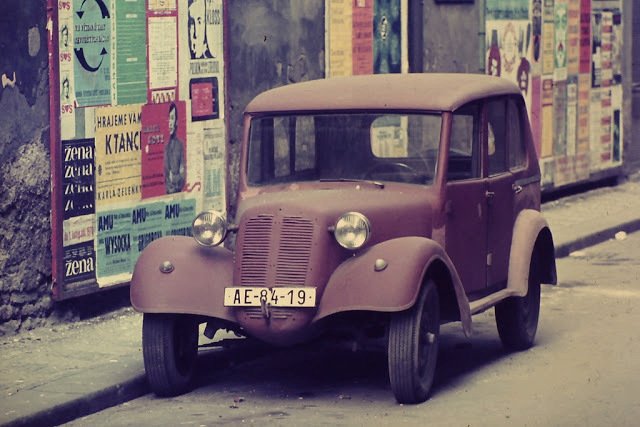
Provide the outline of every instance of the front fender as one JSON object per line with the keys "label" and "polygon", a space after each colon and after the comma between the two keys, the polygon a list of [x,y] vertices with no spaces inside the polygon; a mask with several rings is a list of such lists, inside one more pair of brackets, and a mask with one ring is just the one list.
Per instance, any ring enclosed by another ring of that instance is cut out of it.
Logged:
{"label": "front fender", "polygon": [[553,239],[547,222],[540,212],[528,208],[520,212],[515,222],[510,253],[507,288],[514,291],[515,296],[526,296],[528,289],[528,280],[531,256],[534,250],[540,251],[538,254],[541,258],[540,270],[542,282],[553,284],[557,283]]}
{"label": "front fender", "polygon": [[[235,317],[229,308],[223,306],[224,287],[231,285],[233,277],[233,253],[222,247],[209,248],[198,245],[193,238],[182,236],[171,236],[156,240],[149,244],[138,258],[131,281],[130,296],[132,305],[137,311],[145,313],[175,313],[204,315],[235,322]],[[164,261],[170,261],[174,269],[168,273],[161,272],[160,267]]]}
{"label": "front fender", "polygon": [[[468,303],[460,280],[452,263],[442,247],[433,240],[421,237],[403,237],[386,241],[373,246],[360,255],[351,258],[341,264],[330,277],[324,292],[314,322],[336,313],[348,311],[366,311],[395,312],[405,310],[412,306],[415,302],[425,275],[430,266],[437,262],[444,264],[449,272],[451,285],[454,289],[464,330],[469,331],[471,323]],[[376,259],[386,260],[387,266],[383,271],[377,271],[374,267]]]}

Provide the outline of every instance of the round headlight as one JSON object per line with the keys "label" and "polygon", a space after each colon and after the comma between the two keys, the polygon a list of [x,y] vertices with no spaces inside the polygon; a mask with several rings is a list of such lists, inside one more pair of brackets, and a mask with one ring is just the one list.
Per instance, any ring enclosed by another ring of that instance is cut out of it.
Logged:
{"label": "round headlight", "polygon": [[198,243],[204,246],[216,246],[223,242],[227,233],[227,225],[224,217],[220,212],[213,210],[200,213],[193,222],[192,227],[192,232],[193,236]]}
{"label": "round headlight", "polygon": [[344,248],[352,250],[358,249],[366,243],[370,235],[370,222],[363,214],[356,212],[347,212],[340,217],[336,223],[334,233],[336,241]]}

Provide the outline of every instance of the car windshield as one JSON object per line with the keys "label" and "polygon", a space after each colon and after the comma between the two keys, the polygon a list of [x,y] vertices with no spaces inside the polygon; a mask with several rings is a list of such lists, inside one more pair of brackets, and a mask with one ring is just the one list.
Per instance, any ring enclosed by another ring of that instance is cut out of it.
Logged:
{"label": "car windshield", "polygon": [[262,116],[253,118],[251,122],[248,162],[248,181],[250,185],[267,185],[276,183],[321,180],[325,181],[360,180],[405,182],[425,185],[433,183],[441,128],[441,114],[363,113],[324,113],[318,114]]}

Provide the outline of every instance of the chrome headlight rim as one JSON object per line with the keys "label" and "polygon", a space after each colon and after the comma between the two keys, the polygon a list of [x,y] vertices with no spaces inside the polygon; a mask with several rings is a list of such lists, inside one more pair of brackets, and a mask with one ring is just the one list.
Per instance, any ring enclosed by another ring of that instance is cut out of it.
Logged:
{"label": "chrome headlight rim", "polygon": [[198,214],[192,223],[192,235],[195,241],[200,245],[206,247],[214,247],[219,245],[224,242],[228,234],[228,225],[225,216],[220,212],[216,210],[207,210]]}
{"label": "chrome headlight rim", "polygon": [[[369,240],[371,233],[371,224],[368,218],[362,213],[355,211],[349,211],[340,216],[335,223],[333,230],[334,237],[339,245],[346,249],[354,251],[363,247]],[[345,239],[345,236],[354,233],[357,235],[355,237]]]}

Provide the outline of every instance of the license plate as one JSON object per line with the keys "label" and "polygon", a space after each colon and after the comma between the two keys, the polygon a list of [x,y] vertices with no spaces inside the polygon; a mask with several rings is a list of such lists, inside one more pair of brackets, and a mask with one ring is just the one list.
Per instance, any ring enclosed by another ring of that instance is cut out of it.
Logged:
{"label": "license plate", "polygon": [[246,307],[255,306],[261,306],[263,299],[269,306],[282,307],[315,307],[316,295],[316,288],[312,287],[276,287],[272,288],[243,286],[241,287],[229,287],[225,288],[224,299],[224,306],[242,306]]}

